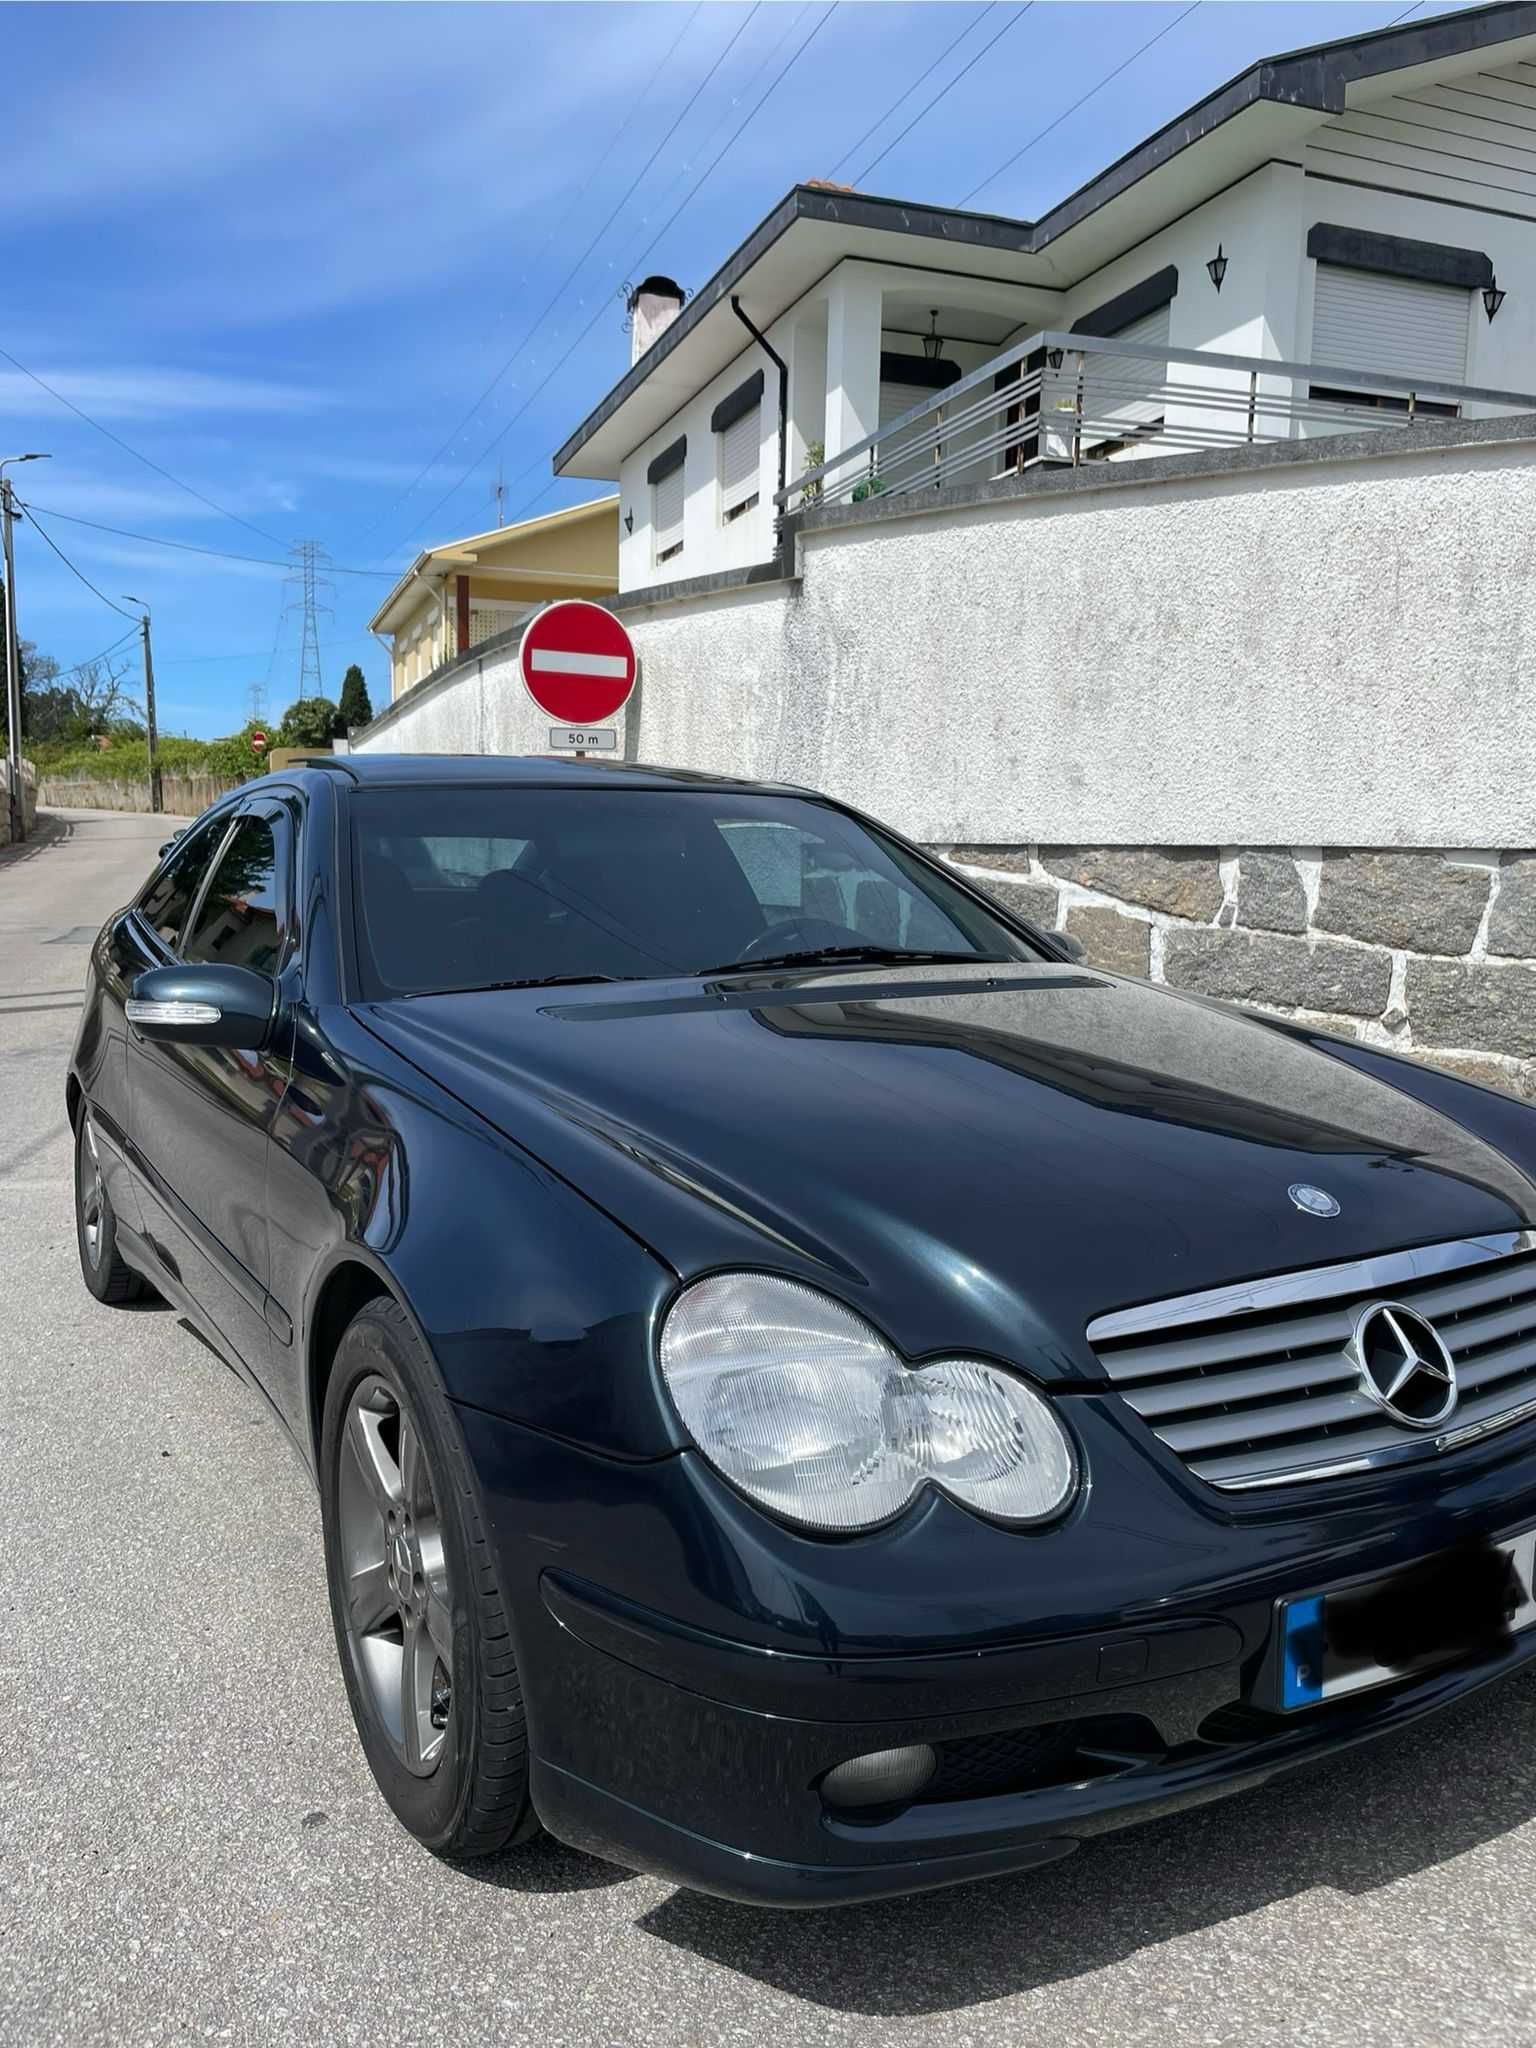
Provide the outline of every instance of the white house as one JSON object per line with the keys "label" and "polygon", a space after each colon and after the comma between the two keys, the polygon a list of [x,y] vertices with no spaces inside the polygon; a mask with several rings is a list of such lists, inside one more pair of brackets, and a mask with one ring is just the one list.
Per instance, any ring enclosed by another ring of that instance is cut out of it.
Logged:
{"label": "white house", "polygon": [[814,183],[796,186],[688,302],[662,279],[648,280],[636,309],[636,361],[556,453],[557,474],[619,483],[619,593],[746,573],[774,559],[780,515],[841,497],[994,479],[1061,462],[1139,458],[1217,443],[1299,438],[1369,424],[1490,415],[1536,384],[1536,4],[1497,4],[1303,49],[1256,64],[1126,155],[1037,222],[915,205]]}
{"label": "white house", "polygon": [[[1322,46],[1255,66],[1033,225],[800,185],[690,300],[656,277],[634,295],[634,365],[556,456],[561,474],[618,480],[619,611],[639,650],[639,681],[622,718],[622,755],[818,787],[888,819],[1041,923],[1073,934],[1097,965],[1248,1003],[1536,1097],[1536,559],[1536,223],[1536,5],[1496,5]],[[549,741],[519,683],[514,649],[494,642],[392,706],[363,746],[538,750]]]}

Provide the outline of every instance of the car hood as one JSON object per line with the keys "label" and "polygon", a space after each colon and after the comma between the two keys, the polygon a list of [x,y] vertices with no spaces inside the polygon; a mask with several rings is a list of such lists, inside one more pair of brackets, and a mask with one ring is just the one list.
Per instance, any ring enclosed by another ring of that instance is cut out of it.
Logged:
{"label": "car hood", "polygon": [[[875,1319],[910,1356],[963,1349],[1010,1357],[1049,1377],[1097,1377],[1082,1331],[1092,1315],[1197,1289],[1395,1248],[1519,1228],[1536,1217],[1536,1188],[1507,1156],[1439,1109],[1250,1015],[1136,982],[1065,966],[1023,964],[700,982],[444,995],[373,1006],[362,1014],[376,1034],[587,1194],[684,1275],[727,1263],[791,1272],[831,1289]],[[1296,1184],[1322,1187],[1339,1205],[1333,1217],[1304,1213],[1287,1192]]]}

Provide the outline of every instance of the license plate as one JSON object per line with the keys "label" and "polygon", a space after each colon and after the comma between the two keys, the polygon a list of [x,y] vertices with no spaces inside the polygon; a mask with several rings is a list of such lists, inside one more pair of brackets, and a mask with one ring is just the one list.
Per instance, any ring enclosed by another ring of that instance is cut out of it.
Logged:
{"label": "license plate", "polygon": [[1290,1712],[1497,1650],[1503,1640],[1536,1624],[1536,1533],[1535,1529],[1503,1541],[1450,1551],[1373,1582],[1278,1603],[1280,1707]]}

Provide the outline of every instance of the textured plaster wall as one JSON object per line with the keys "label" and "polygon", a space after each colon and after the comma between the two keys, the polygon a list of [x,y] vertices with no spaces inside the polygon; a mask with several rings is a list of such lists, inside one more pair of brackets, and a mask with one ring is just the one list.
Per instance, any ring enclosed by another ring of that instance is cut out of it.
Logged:
{"label": "textured plaster wall", "polygon": [[865,526],[805,532],[799,583],[627,613],[646,679],[641,752],[654,759],[809,782],[868,807],[921,840],[1520,847],[1536,838],[1529,735],[1536,729],[1536,442],[1514,441],[1185,479],[1030,497]]}
{"label": "textured plaster wall", "polygon": [[[361,735],[353,735],[352,750],[362,753],[462,753],[547,754],[552,720],[532,703],[522,684],[517,657],[520,629],[485,644],[485,649],[443,678],[404,694]],[[603,723],[616,728],[619,754],[625,745],[625,714]]]}

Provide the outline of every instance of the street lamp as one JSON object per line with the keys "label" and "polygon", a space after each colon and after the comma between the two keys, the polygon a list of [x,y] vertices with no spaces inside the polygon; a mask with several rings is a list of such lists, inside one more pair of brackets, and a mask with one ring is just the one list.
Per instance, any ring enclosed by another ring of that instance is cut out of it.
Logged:
{"label": "street lamp", "polygon": [[141,607],[142,614],[140,622],[144,670],[147,758],[150,789],[150,810],[157,814],[164,810],[161,775],[157,757],[157,731],[150,629],[150,608],[144,600],[123,593],[125,602]]}
{"label": "street lamp", "polygon": [[0,459],[0,557],[3,561],[7,695],[7,767],[9,834],[12,844],[24,840],[26,829],[21,780],[21,682],[12,536],[13,504],[12,491],[3,473],[9,465],[50,458],[46,453],[32,452]]}

